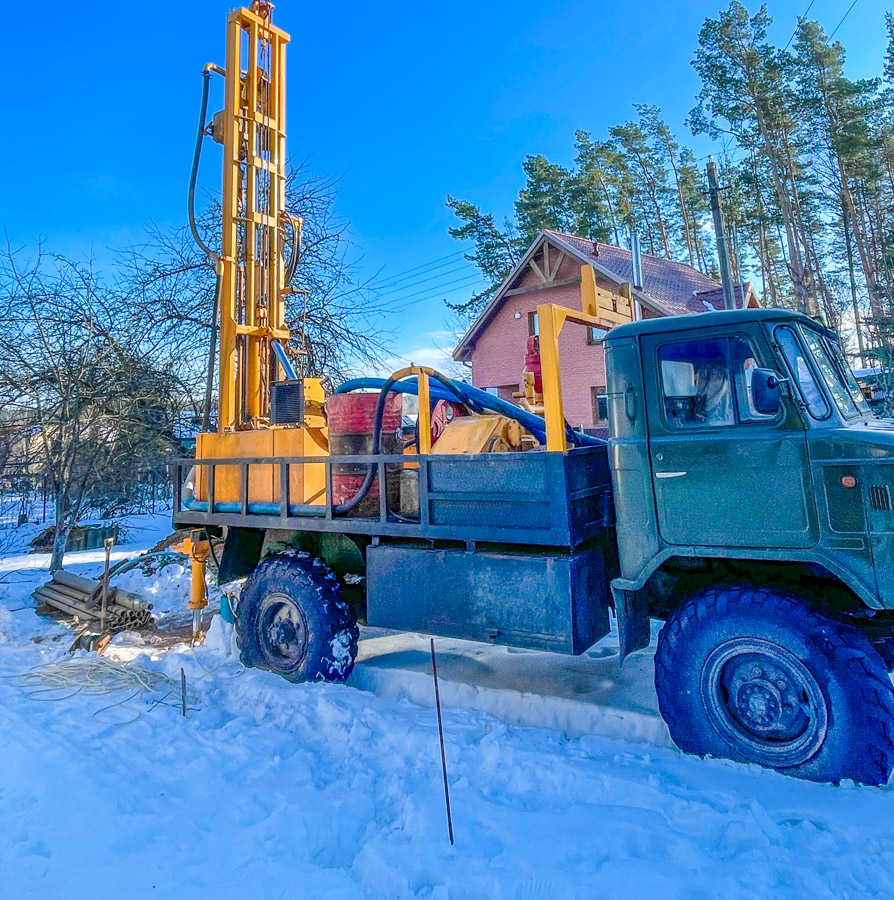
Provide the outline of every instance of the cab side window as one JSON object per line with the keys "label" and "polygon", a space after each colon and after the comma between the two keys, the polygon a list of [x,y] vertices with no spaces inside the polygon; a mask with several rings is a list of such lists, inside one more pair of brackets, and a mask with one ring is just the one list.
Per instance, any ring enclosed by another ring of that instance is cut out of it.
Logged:
{"label": "cab side window", "polygon": [[732,375],[740,422],[772,421],[779,417],[776,413],[769,415],[758,412],[754,404],[751,386],[752,378],[755,370],[758,366],[754,350],[749,342],[743,338],[736,337],[729,339],[729,346]]}
{"label": "cab side window", "polygon": [[678,429],[731,426],[741,422],[765,421],[776,417],[762,415],[754,408],[750,388],[751,375],[757,365],[755,352],[747,340],[735,337],[666,344],[659,349],[658,357],[665,421],[669,428]]}

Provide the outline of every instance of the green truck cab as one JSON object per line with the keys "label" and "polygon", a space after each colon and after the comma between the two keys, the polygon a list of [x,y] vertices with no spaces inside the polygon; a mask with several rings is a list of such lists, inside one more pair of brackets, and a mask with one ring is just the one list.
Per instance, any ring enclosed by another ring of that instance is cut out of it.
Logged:
{"label": "green truck cab", "polygon": [[892,765],[892,691],[888,674],[894,603],[894,516],[891,493],[894,482],[894,422],[873,417],[852,375],[836,336],[805,316],[781,309],[715,312],[687,319],[649,319],[612,329],[604,339],[612,436],[609,440],[620,576],[611,582],[624,654],[648,644],[648,617],[665,619],[656,656],[656,681],[661,709],[676,742],[684,749],[760,763],[821,780],[886,781]]}

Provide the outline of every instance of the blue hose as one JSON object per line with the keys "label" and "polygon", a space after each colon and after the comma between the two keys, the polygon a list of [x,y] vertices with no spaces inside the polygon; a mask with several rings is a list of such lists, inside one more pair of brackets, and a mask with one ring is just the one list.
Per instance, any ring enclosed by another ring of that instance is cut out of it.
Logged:
{"label": "blue hose", "polygon": [[[542,443],[546,443],[546,427],[544,419],[481,389],[468,384],[450,379],[455,391],[472,405],[502,414],[519,422]],[[358,378],[347,381],[337,389],[335,393],[345,393],[366,389],[382,390],[386,382],[383,378]],[[605,441],[595,437],[574,431],[568,428],[568,440],[579,445],[596,446],[604,445]],[[441,385],[434,381],[430,383],[431,400],[456,400],[456,395],[448,391]],[[418,394],[418,382],[414,378],[394,383],[391,390],[401,393]]]}

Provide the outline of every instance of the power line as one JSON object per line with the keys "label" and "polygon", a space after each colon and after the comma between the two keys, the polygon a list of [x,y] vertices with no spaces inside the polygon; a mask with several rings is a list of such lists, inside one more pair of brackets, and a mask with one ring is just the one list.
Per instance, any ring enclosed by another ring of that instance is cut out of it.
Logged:
{"label": "power line", "polygon": [[422,297],[417,297],[412,293],[394,299],[391,304],[403,304],[399,306],[393,306],[393,311],[399,311],[409,306],[438,296],[444,293],[445,289],[454,285],[459,285],[454,290],[474,284],[482,280],[480,274],[476,273],[473,275],[467,275],[448,283],[436,287],[432,286],[427,289],[434,292]]}
{"label": "power line", "polygon": [[372,283],[373,289],[378,290],[385,289],[389,290],[403,282],[448,267],[453,266],[461,260],[454,258],[445,262],[425,268],[420,267],[421,270],[415,273],[403,275],[403,277],[390,279],[386,282]]}
{"label": "power line", "polygon": [[[787,50],[798,31],[798,26],[797,24],[793,32],[784,48],[783,53]],[[815,0],[811,0],[807,8],[804,13],[799,19],[799,23],[800,25],[800,20],[805,19],[810,10],[814,4]]]}
{"label": "power line", "polygon": [[[744,156],[734,159],[723,149],[720,154],[722,157],[726,157],[726,161],[728,165],[732,165],[744,159]],[[695,159],[696,163],[701,162],[710,158],[718,155],[717,150],[707,154],[702,157]]]}
{"label": "power line", "polygon": [[[462,250],[417,266],[399,273],[381,282],[373,280],[355,287],[345,292],[343,296],[354,294],[378,294],[381,288],[391,288],[407,278],[425,274],[430,271],[449,265],[457,261],[456,257],[462,256],[469,251]],[[452,272],[442,272],[438,277],[452,274]],[[398,290],[408,288],[412,285],[402,285]],[[451,260],[452,262],[441,262],[444,260]],[[442,265],[434,265],[439,262]]]}
{"label": "power line", "polygon": [[393,311],[398,312],[406,309],[411,306],[431,300],[445,297],[484,282],[480,277],[469,276],[468,278],[460,280],[455,286],[448,290],[438,290],[424,296],[412,298],[411,297],[405,298],[406,302],[402,302],[400,306],[393,307]]}
{"label": "power line", "polygon": [[[372,289],[381,297],[388,296],[395,293],[399,293],[430,281],[435,281],[439,279],[445,278],[467,269],[468,265],[461,265],[443,272],[410,283],[397,286],[383,292],[376,288]],[[430,288],[424,288],[425,291]]]}
{"label": "power line", "polygon": [[[377,287],[387,287],[398,281],[417,274],[421,274],[420,269],[428,270],[441,267],[443,266],[436,266],[437,262],[447,266],[446,260],[452,260],[465,254],[466,250],[460,250],[446,256],[427,262],[383,279],[377,283]],[[376,284],[375,279],[371,284]]]}
{"label": "power line", "polygon": [[827,44],[832,39],[846,19],[856,4],[858,0],[853,0],[852,4],[842,18],[827,40]]}

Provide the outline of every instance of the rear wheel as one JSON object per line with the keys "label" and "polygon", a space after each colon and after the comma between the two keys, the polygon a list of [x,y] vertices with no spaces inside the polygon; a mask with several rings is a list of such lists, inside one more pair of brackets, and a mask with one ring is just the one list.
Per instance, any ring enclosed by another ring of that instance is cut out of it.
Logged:
{"label": "rear wheel", "polygon": [[247,666],[265,668],[295,682],[319,680],[344,681],[352,670],[357,651],[358,627],[348,605],[341,596],[340,586],[331,570],[319,560],[304,552],[286,551],[261,562],[249,578],[241,592],[236,612],[236,627],[242,662]]}
{"label": "rear wheel", "polygon": [[697,593],[674,612],[659,635],[655,677],[660,709],[676,744],[684,751],[755,763],[811,780],[839,782],[843,777],[870,784],[885,784],[894,764],[894,692],[882,659],[859,630],[821,615],[796,598],[764,587],[714,587]]}

